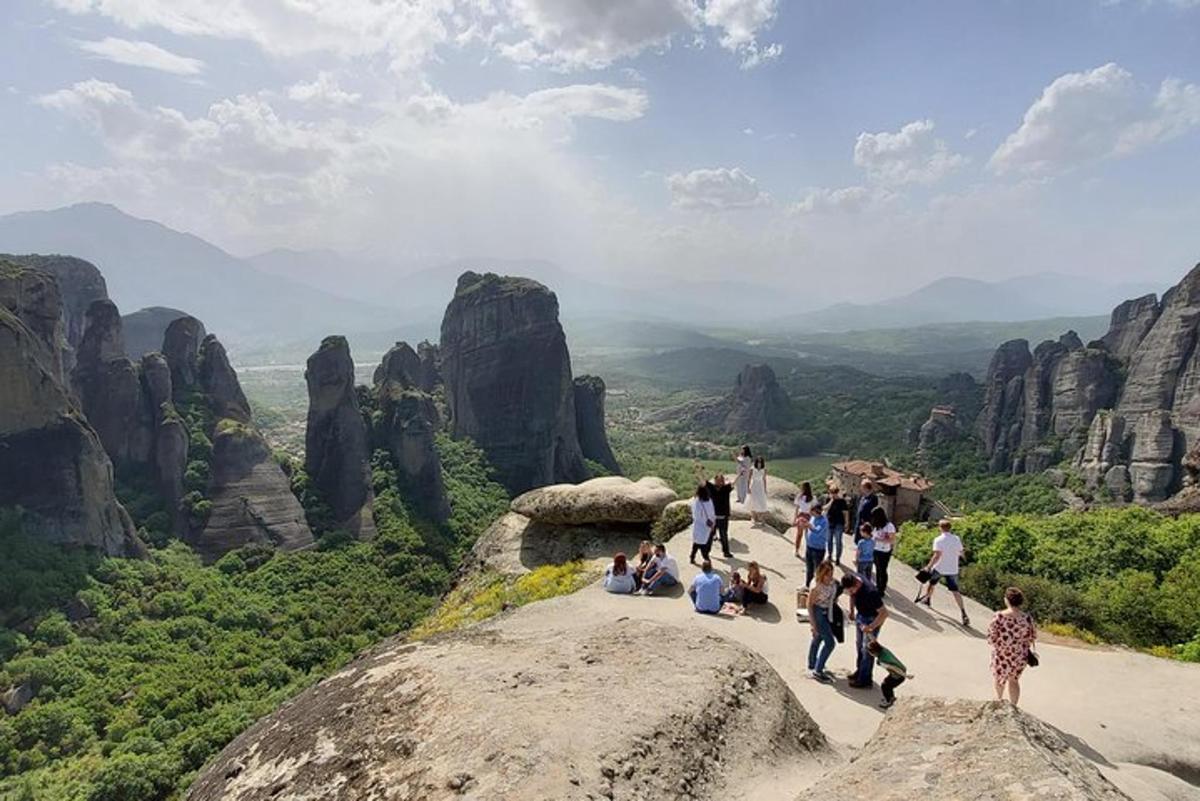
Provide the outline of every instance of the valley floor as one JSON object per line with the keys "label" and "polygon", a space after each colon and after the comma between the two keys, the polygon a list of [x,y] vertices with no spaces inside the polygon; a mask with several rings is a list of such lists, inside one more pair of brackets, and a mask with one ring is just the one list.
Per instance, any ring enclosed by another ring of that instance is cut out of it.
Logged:
{"label": "valley floor", "polygon": [[[1200,797],[1200,665],[1172,662],[1125,650],[1084,649],[1044,643],[1039,646],[1042,664],[1024,674],[1022,706],[1059,730],[1072,745],[1095,762],[1112,781],[1137,801],[1181,801]],[[680,562],[684,585],[661,597],[610,596],[596,583],[573,595],[539,604],[538,615],[514,615],[512,625],[578,627],[626,618],[630,623],[630,648],[654,646],[637,638],[637,624],[648,621],[668,623],[729,637],[766,658],[833,742],[845,750],[862,745],[875,731],[883,714],[877,707],[878,690],[853,690],[844,681],[854,663],[853,630],[847,626],[847,643],[837,646],[829,667],[840,679],[831,687],[806,678],[805,666],[810,630],[795,618],[795,589],[803,585],[804,563],[793,555],[791,535],[737,520],[730,525],[735,557],[725,561],[714,550],[714,564],[724,573],[756,559],[765,569],[770,585],[772,605],[744,617],[696,615],[683,590],[698,570],[686,563],[691,535],[686,531],[673,538],[668,547]],[[917,587],[911,568],[894,562],[888,596],[889,619],[879,637],[916,674],[897,693],[983,700],[992,696],[986,628],[992,612],[968,600],[972,628],[961,627],[951,596],[941,587],[930,610],[911,603]],[[759,791],[749,797],[790,798],[816,775],[798,766],[796,774],[747,772]]]}

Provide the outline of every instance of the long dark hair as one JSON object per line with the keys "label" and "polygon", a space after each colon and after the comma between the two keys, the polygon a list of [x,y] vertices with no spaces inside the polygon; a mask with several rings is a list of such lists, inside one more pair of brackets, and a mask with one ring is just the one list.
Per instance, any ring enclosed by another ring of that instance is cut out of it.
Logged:
{"label": "long dark hair", "polygon": [[624,575],[628,572],[627,557],[623,552],[618,552],[614,557],[612,573],[615,575]]}
{"label": "long dark hair", "polygon": [[765,469],[765,459],[760,455],[754,459],[753,466],[758,469]]}
{"label": "long dark hair", "polygon": [[813,495],[810,482],[806,481],[801,484],[801,497],[807,502],[811,502],[813,499]]}
{"label": "long dark hair", "polygon": [[872,509],[870,521],[874,530],[879,530],[885,527],[890,523],[886,512],[882,507],[878,506]]}
{"label": "long dark hair", "polygon": [[741,455],[748,458],[752,457],[751,449],[750,449],[749,445],[743,445],[741,449]]}
{"label": "long dark hair", "polygon": [[695,496],[698,499],[702,501],[710,501],[710,494],[706,484],[698,484]]}

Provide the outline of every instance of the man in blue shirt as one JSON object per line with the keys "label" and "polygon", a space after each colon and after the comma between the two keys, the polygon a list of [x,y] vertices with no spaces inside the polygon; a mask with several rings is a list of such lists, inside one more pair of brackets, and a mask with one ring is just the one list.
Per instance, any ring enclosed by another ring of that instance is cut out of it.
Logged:
{"label": "man in blue shirt", "polygon": [[830,530],[827,518],[822,514],[823,508],[819,502],[811,506],[811,514],[806,535],[806,577],[805,588],[809,587],[814,577],[817,566],[824,560],[829,543]]}
{"label": "man in blue shirt", "polygon": [[701,573],[696,576],[688,592],[694,604],[695,611],[707,614],[715,614],[721,610],[723,589],[721,578],[713,572],[711,560],[705,559],[702,563]]}

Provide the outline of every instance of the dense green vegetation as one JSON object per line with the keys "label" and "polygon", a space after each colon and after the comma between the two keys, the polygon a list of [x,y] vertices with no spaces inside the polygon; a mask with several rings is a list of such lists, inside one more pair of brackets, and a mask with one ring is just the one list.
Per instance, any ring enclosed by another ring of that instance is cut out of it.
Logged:
{"label": "dense green vegetation", "polygon": [[[970,557],[962,575],[964,592],[998,608],[1006,586],[1021,586],[1026,592],[1030,610],[1039,621],[1064,624],[1113,642],[1157,649],[1190,660],[1200,660],[1200,514],[1170,518],[1138,506],[1047,516],[1032,514],[999,515],[992,513],[977,513],[955,523],[955,530],[963,539]],[[903,528],[897,556],[910,565],[923,565],[927,560],[934,529],[910,523]]]}
{"label": "dense green vegetation", "polygon": [[912,467],[921,470],[935,480],[936,485],[931,495],[959,513],[967,513],[983,511],[1004,514],[1053,514],[1063,510],[1066,505],[1056,490],[1043,475],[1017,475],[989,473],[975,441],[969,438],[932,448],[924,455],[923,464],[918,465],[913,461]]}
{"label": "dense green vegetation", "polygon": [[[410,629],[430,612],[446,589],[465,548],[508,504],[503,490],[491,480],[481,452],[468,442],[439,441],[454,517],[445,527],[420,519],[397,491],[394,471],[385,453],[377,453],[374,462],[378,537],[368,544],[329,531],[312,551],[284,554],[257,547],[243,548],[206,567],[178,541],[153,550],[148,560],[101,559],[79,552],[65,552],[24,535],[16,513],[0,515],[0,608],[7,612],[0,629],[0,686],[32,685],[37,697],[17,715],[0,718],[0,797],[85,801],[148,801],[177,798],[204,761],[253,721],[379,639]],[[572,578],[519,589],[519,597],[538,597]]]}

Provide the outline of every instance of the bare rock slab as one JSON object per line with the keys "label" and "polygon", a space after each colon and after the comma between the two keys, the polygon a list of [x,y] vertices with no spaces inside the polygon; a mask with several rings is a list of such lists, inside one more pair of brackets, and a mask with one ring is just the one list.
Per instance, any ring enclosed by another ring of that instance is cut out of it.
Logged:
{"label": "bare rock slab", "polygon": [[635,482],[623,477],[612,476],[593,479],[577,484],[557,484],[533,490],[517,497],[511,504],[512,511],[538,522],[556,525],[586,525],[600,523],[640,523],[649,524],[658,519],[665,507],[678,496],[661,478],[645,477]]}

